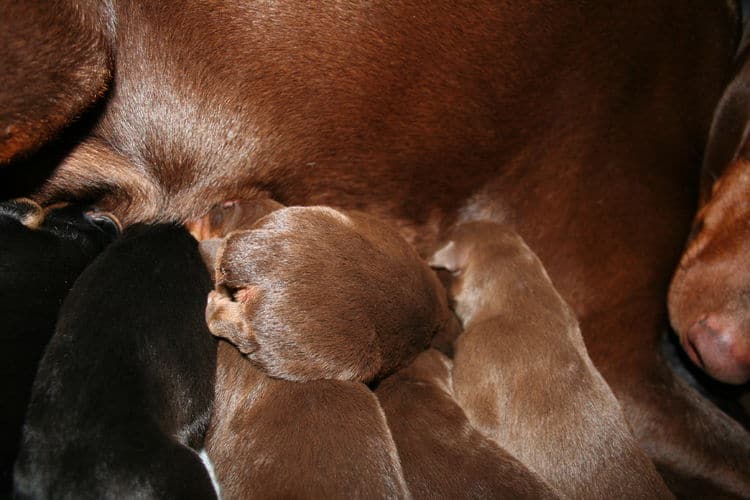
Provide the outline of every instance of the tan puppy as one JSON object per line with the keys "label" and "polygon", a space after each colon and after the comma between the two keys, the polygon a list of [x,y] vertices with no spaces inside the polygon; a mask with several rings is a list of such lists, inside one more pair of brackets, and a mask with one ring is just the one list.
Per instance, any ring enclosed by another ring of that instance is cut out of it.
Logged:
{"label": "tan puppy", "polygon": [[326,207],[290,207],[275,211],[257,222],[252,230],[231,232],[226,238],[215,256],[216,290],[209,295],[206,317],[211,333],[231,341],[256,364],[271,376],[296,381],[323,379],[351,380],[367,382],[384,377],[406,364],[427,347],[438,331],[457,328],[457,321],[447,305],[446,293],[435,274],[395,230],[371,216],[354,212],[347,215]]}
{"label": "tan puppy", "polygon": [[494,442],[475,430],[454,398],[451,380],[451,361],[438,351],[431,349],[419,355],[411,365],[390,376],[379,385],[376,392],[397,446],[407,484],[414,498],[436,499],[485,498],[521,498],[536,499],[557,497],[552,489],[537,475]]}
{"label": "tan puppy", "polygon": [[270,378],[254,367],[236,348],[225,342],[220,342],[218,352],[215,406],[205,446],[213,464],[224,499],[265,498],[409,498],[395,445],[376,397],[365,385],[356,382],[323,380],[300,383]]}
{"label": "tan puppy", "polygon": [[541,262],[516,233],[499,225],[487,222],[473,222],[460,225],[454,232],[451,241],[434,255],[433,264],[456,272],[452,289],[456,299],[456,311],[466,329],[457,342],[453,374],[454,392],[472,423],[543,478],[566,498],[635,498],[672,497],[652,465],[636,443],[626,424],[619,404],[589,358],[574,314],[553,286]]}

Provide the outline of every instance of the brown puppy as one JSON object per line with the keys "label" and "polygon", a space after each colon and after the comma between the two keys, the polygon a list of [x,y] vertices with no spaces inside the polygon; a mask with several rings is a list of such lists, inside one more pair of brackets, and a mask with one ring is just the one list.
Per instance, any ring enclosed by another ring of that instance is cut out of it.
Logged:
{"label": "brown puppy", "polygon": [[274,212],[258,221],[252,230],[229,233],[219,250],[216,260],[216,288],[209,296],[206,318],[212,334],[230,341],[271,376],[291,380],[337,379],[367,382],[384,377],[406,364],[429,345],[432,338],[440,330],[457,328],[455,317],[448,308],[446,293],[435,274],[395,230],[371,216],[361,213],[346,214],[326,207],[289,207]]}
{"label": "brown puppy", "polygon": [[454,398],[451,379],[451,361],[437,350],[428,350],[417,357],[411,365],[390,376],[379,385],[376,391],[398,450],[407,484],[414,498],[436,499],[487,498],[522,498],[535,499],[557,497],[552,489],[537,475],[494,442],[475,430]]}
{"label": "brown puppy", "polygon": [[409,498],[395,445],[376,397],[365,385],[356,382],[323,380],[300,383],[270,378],[254,367],[236,348],[222,341],[218,350],[215,406],[206,442],[206,450],[213,463],[223,499],[263,498]]}
{"label": "brown puppy", "polygon": [[457,226],[450,242],[434,255],[433,264],[457,273],[453,288],[457,312],[466,329],[457,342],[453,378],[456,398],[466,411],[470,422],[537,473],[566,498],[621,498],[672,497],[660,477],[629,431],[619,404],[588,356],[574,313],[556,291],[540,261],[515,232],[490,222],[474,222]]}

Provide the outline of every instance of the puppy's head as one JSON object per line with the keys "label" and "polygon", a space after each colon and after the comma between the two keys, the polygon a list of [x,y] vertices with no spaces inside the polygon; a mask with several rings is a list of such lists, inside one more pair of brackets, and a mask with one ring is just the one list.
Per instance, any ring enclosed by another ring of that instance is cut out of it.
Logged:
{"label": "puppy's head", "polygon": [[444,290],[434,274],[409,245],[393,228],[365,214],[346,214],[324,207],[289,207],[272,213],[258,221],[252,230],[231,232],[215,251],[216,295],[209,319],[209,328],[238,345],[235,337],[241,332],[253,339],[245,344],[248,356],[273,376],[296,380],[323,378],[365,381],[384,376],[407,363],[427,346],[435,333],[450,317]]}
{"label": "puppy's head", "polygon": [[465,325],[485,315],[494,315],[500,313],[520,314],[535,308],[543,308],[563,315],[568,319],[573,319],[572,312],[556,291],[542,263],[517,233],[508,227],[490,221],[474,221],[461,224],[452,231],[449,241],[434,254],[429,263],[434,267],[446,269],[452,273],[451,293],[455,301],[456,313]]}

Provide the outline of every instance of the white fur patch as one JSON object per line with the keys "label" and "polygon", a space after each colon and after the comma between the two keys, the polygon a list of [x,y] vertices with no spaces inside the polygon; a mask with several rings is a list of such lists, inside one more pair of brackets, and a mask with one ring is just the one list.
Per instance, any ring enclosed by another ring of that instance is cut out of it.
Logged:
{"label": "white fur patch", "polygon": [[201,450],[199,455],[202,461],[208,472],[215,491],[217,496],[217,498],[221,499],[221,490],[218,481],[217,481],[213,465],[205,450],[205,449]]}

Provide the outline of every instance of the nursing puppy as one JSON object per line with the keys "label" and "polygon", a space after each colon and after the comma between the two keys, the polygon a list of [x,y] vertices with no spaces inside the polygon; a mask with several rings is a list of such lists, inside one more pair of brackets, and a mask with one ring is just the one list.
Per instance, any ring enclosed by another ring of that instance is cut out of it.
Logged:
{"label": "nursing puppy", "polygon": [[213,207],[208,213],[201,217],[188,222],[184,225],[189,231],[200,243],[199,248],[210,273],[212,281],[216,279],[214,265],[217,253],[225,237],[231,232],[237,230],[249,229],[262,217],[285,206],[269,198],[261,198],[259,199],[230,201]]}
{"label": "nursing puppy", "polygon": [[206,450],[213,463],[224,499],[263,498],[409,498],[395,445],[376,397],[364,384],[349,381],[321,380],[300,383],[270,378],[252,365],[235,347],[225,342],[219,342],[215,406],[206,442]]}
{"label": "nursing puppy", "polygon": [[234,231],[225,238],[215,258],[216,288],[209,296],[206,317],[211,333],[232,342],[252,361],[273,377],[299,381],[329,379],[369,382],[384,377],[408,363],[429,345],[432,338],[440,331],[457,329],[457,321],[447,305],[446,293],[435,274],[395,230],[371,216],[354,212],[347,214],[325,207],[289,207],[275,211],[259,220],[250,231]]}
{"label": "nursing puppy", "polygon": [[194,448],[200,448],[209,419],[215,367],[215,343],[204,326],[203,313],[210,282],[194,241],[185,230],[171,226],[132,226],[81,274],[63,305],[54,336],[45,351],[34,384],[15,472],[15,488],[18,498],[215,498],[209,476]]}
{"label": "nursing puppy", "polygon": [[378,387],[376,391],[397,447],[407,485],[414,498],[436,499],[485,498],[553,498],[557,496],[542,479],[497,444],[474,429],[454,397],[451,379],[451,361],[438,351],[431,349],[419,355],[410,365],[387,378]]}
{"label": "nursing puppy", "polygon": [[456,304],[456,312],[466,328],[456,345],[453,374],[454,393],[472,424],[538,474],[565,498],[622,498],[671,497],[652,464],[636,443],[626,424],[619,404],[589,358],[574,314],[553,286],[540,261],[516,233],[499,225],[487,222],[470,222],[457,227],[450,242],[434,255],[432,264],[457,273],[452,288]]}
{"label": "nursing puppy", "polygon": [[0,202],[0,321],[0,392],[4,401],[0,405],[0,427],[4,430],[0,435],[0,498],[10,497],[12,487],[12,469],[18,450],[22,425],[39,359],[53,333],[59,307],[79,273],[119,233],[118,224],[110,215],[92,212],[88,207],[59,207],[46,210],[30,200],[19,199]]}

